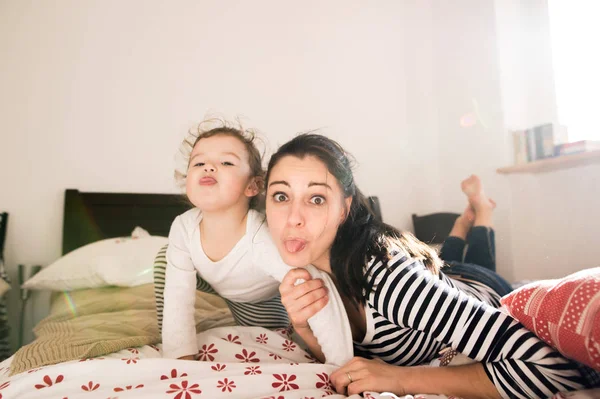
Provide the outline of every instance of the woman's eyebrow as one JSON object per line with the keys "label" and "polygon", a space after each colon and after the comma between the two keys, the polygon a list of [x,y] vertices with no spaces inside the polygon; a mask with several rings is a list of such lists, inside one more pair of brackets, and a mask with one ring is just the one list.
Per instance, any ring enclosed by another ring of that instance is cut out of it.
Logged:
{"label": "woman's eyebrow", "polygon": [[269,182],[269,187],[273,186],[274,185],[280,184],[290,187],[289,183],[285,181],[281,180],[279,181],[274,181],[270,183]]}
{"label": "woman's eyebrow", "polygon": [[308,187],[317,186],[323,186],[331,190],[331,188],[327,183],[317,182],[310,182],[308,185]]}

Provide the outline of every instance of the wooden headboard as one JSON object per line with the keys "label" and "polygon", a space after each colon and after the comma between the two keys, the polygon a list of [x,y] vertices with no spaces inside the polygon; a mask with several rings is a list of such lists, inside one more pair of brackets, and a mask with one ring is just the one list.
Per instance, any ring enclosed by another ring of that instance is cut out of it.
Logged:
{"label": "wooden headboard", "polygon": [[86,244],[103,239],[116,237],[129,236],[135,227],[139,226],[147,230],[151,235],[167,236],[171,225],[176,216],[191,208],[183,195],[169,194],[144,194],[81,192],[75,189],[67,189],[65,193],[62,249],[63,255]]}

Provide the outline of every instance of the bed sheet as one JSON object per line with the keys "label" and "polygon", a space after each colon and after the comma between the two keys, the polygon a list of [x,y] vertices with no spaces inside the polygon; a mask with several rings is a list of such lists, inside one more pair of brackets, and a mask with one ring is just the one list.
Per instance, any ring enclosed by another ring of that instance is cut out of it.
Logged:
{"label": "bed sheet", "polygon": [[[305,398],[345,398],[346,396],[335,393],[329,379],[330,374],[335,370],[335,366],[320,364],[292,340],[287,330],[272,331],[257,327],[229,327],[218,327],[197,335],[201,361],[186,361],[161,358],[161,345],[148,345],[137,348],[130,348],[101,357],[67,362],[34,369],[9,377],[11,358],[0,364],[0,398],[70,398],[167,398],[174,399],[219,398],[270,398],[274,399]],[[394,398],[391,394],[387,395],[368,391],[363,398]],[[445,398],[445,396],[421,395],[414,397],[419,399]],[[359,399],[360,395],[352,395],[351,399]]]}

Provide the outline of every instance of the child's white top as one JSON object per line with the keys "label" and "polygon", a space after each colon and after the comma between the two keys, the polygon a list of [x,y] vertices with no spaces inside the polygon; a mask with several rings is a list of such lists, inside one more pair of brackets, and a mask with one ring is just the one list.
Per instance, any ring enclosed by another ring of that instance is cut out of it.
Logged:
{"label": "child's white top", "polygon": [[[199,225],[202,218],[201,212],[197,207],[178,216],[172,224],[169,239],[164,295],[164,309],[162,335],[164,357],[173,358],[198,353],[194,315],[196,283],[196,272],[206,281],[223,297],[235,302],[261,302],[277,295],[280,283],[287,272],[293,268],[283,262],[272,240],[263,214],[249,209],[246,225],[246,233],[222,260],[215,262],[211,261],[202,250]],[[312,266],[306,268],[313,278],[321,278],[328,289],[329,297],[328,304],[318,313],[309,319],[309,324],[320,345],[327,362],[341,366],[353,357],[353,347],[350,326],[342,301],[329,275]]]}

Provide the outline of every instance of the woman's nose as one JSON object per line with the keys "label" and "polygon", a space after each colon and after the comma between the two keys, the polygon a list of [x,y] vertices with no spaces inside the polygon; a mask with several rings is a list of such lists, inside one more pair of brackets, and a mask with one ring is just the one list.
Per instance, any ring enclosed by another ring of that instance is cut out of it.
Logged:
{"label": "woman's nose", "polygon": [[302,206],[300,204],[296,203],[297,204],[292,204],[291,208],[290,206],[290,211],[288,215],[288,224],[293,227],[300,227],[304,225],[304,218]]}

